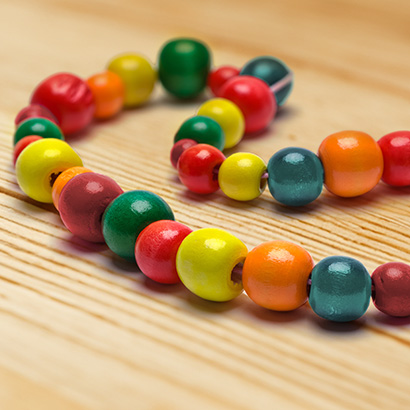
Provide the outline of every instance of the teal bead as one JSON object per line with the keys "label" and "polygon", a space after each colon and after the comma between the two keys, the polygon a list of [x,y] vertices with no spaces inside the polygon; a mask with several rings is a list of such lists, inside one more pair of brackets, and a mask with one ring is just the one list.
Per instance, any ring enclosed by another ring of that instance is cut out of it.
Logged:
{"label": "teal bead", "polygon": [[32,135],[36,135],[45,138],[52,138],[56,139],[65,140],[61,130],[56,124],[49,120],[44,118],[30,118],[19,125],[14,135],[14,146],[20,140],[26,136]]}
{"label": "teal bead", "polygon": [[267,168],[269,189],[272,195],[277,201],[289,206],[304,206],[315,200],[320,194],[323,188],[324,176],[324,172],[322,164],[319,158],[312,152],[302,148],[290,147],[281,150],[274,154],[269,161]]}
{"label": "teal bead", "polygon": [[352,258],[340,256],[332,256],[324,259],[317,264],[312,271],[311,276],[311,285],[309,299],[310,306],[317,315],[325,319],[338,322],[344,322],[356,320],[364,314],[369,306],[371,293],[371,278],[365,267],[358,261]]}
{"label": "teal bead", "polygon": [[[266,82],[270,87],[291,73],[292,73],[286,64],[279,59],[271,56],[264,56],[255,58],[246,63],[240,72],[240,75],[248,75],[260,78]],[[279,106],[283,105],[289,96],[293,88],[293,77],[286,85],[278,90],[275,94],[276,99]]]}
{"label": "teal bead", "polygon": [[174,138],[174,143],[182,139],[191,139],[199,143],[204,143],[215,147],[222,151],[225,145],[225,138],[224,133],[220,125],[216,121],[209,117],[199,115],[188,119],[181,125]]}
{"label": "teal bead", "polygon": [[152,192],[140,190],[135,190],[123,193],[111,202],[104,212],[102,220],[102,232],[106,243],[112,251],[125,259],[135,262],[135,246],[136,240],[140,232],[151,223],[160,220],[174,220],[174,216],[172,211],[168,204],[160,197]]}
{"label": "teal bead", "polygon": [[211,63],[211,55],[206,45],[199,41],[187,38],[179,38],[170,41],[163,46],[159,56],[158,68],[159,78],[164,88],[171,94],[178,98],[184,99],[197,97],[203,91],[206,86]]}

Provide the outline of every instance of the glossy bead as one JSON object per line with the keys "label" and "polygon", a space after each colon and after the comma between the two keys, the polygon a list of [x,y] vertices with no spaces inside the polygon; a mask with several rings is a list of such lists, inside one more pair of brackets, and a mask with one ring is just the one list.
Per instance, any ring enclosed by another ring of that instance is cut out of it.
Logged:
{"label": "glossy bead", "polygon": [[211,62],[211,56],[207,46],[203,43],[197,40],[186,38],[177,38],[166,43],[160,51],[158,64],[159,78],[164,88],[171,94],[178,98],[193,98],[199,95],[204,89],[206,85]]}
{"label": "glossy bead", "polygon": [[220,229],[210,228],[195,231],[188,235],[182,242],[177,253],[176,262],[178,274],[182,282],[191,292],[204,299],[219,302],[228,301],[239,295],[243,291],[242,283],[232,279],[232,272],[235,266],[245,260],[247,253],[247,248],[240,240],[231,234]]}
{"label": "glossy bead", "polygon": [[72,234],[81,238],[87,241],[99,243],[104,241],[101,222],[103,213],[109,204],[117,197],[124,192],[117,183],[112,179],[103,175],[91,172],[86,172],[77,175],[68,181],[62,190],[59,201],[59,210],[60,216],[65,226]]}
{"label": "glossy bead", "polygon": [[225,144],[225,137],[222,129],[218,122],[209,117],[199,115],[190,118],[183,123],[177,132],[174,138],[174,143],[182,139],[191,139],[199,143],[203,143],[211,145],[223,151]]}
{"label": "glossy bead", "polygon": [[168,204],[160,197],[152,192],[140,190],[135,190],[126,192],[115,199],[111,203],[106,209],[103,215],[102,222],[102,230],[105,241],[109,248],[115,253],[121,257],[131,261],[135,261],[135,246],[136,240],[140,232],[150,224],[158,220],[174,220],[174,216],[172,211]]}
{"label": "glossy bead", "polygon": [[81,159],[75,151],[64,141],[50,138],[46,138],[33,142],[22,151],[16,162],[16,172],[17,180],[21,189],[31,198],[39,202],[52,203],[52,187],[56,178],[60,173],[69,168],[83,165]]}
{"label": "glossy bead", "polygon": [[298,245],[284,241],[270,241],[262,244],[251,250],[246,258],[243,268],[242,279],[244,288],[248,296],[257,304],[265,308],[277,311],[288,311],[296,309],[305,303],[308,299],[307,288],[307,281],[314,265],[312,258],[308,252]]}
{"label": "glossy bead", "polygon": [[216,148],[206,144],[198,144],[183,152],[179,159],[177,166],[180,181],[190,190],[195,193],[206,194],[213,193],[219,189],[217,170],[225,159],[225,157],[221,151]]}
{"label": "glossy bead", "polygon": [[176,268],[176,255],[181,243],[186,236],[192,232],[190,228],[178,222],[166,220],[161,220],[150,224],[141,232],[137,239],[135,249],[135,259],[140,269],[146,276],[155,281],[160,283],[169,284],[179,283],[180,281]]}
{"label": "glossy bead", "polygon": [[355,131],[343,131],[328,136],[321,144],[319,148],[319,157],[322,162],[324,169],[325,178],[324,182],[327,189],[334,194],[343,197],[352,197],[364,194],[372,189],[379,181],[383,172],[383,158],[381,149],[375,140],[369,135],[363,132]]}
{"label": "glossy bead", "polygon": [[262,159],[256,155],[248,153],[236,153],[226,158],[219,169],[218,176],[219,185],[222,191],[230,198],[241,201],[249,201],[256,198],[262,194],[266,186],[266,179],[262,179],[262,175],[266,172],[266,165]]}
{"label": "glossy bead", "polygon": [[310,304],[314,312],[319,316],[325,319],[338,322],[344,322],[356,320],[362,316],[366,311],[369,305],[371,292],[371,278],[365,267],[358,261],[348,257],[338,256],[326,257],[313,268],[311,276],[311,285],[309,299]]}
{"label": "glossy bead", "polygon": [[403,317],[410,316],[410,266],[406,264],[397,262],[390,262],[380,266],[372,273],[372,280],[374,287],[372,294],[374,305],[382,312],[388,315],[398,317]]}
{"label": "glossy bead", "polygon": [[211,99],[202,104],[198,110],[197,115],[209,117],[216,121],[221,127],[225,136],[225,149],[231,148],[239,143],[244,134],[245,122],[243,114],[237,105],[227,99],[219,98]]}
{"label": "glossy bead", "polygon": [[49,120],[53,122],[58,126],[58,122],[56,118],[52,113],[52,112],[45,107],[41,105],[36,104],[32,104],[20,110],[15,119],[15,124],[17,129],[19,124],[28,119],[35,118],[44,118]]}
{"label": "glossy bead", "polygon": [[268,163],[268,183],[269,189],[273,197],[280,203],[290,206],[303,206],[308,204],[315,200],[320,194],[322,190],[324,178],[324,172],[322,164],[318,157],[312,152],[303,148],[289,147],[279,151],[272,156]]}
{"label": "glossy bead", "polygon": [[227,99],[235,103],[241,110],[244,116],[245,122],[245,133],[252,133],[264,130],[274,118],[276,113],[277,107],[276,101],[267,84],[258,78],[249,76],[236,76],[224,83],[219,92],[220,97]]}
{"label": "glossy bead", "polygon": [[64,140],[64,137],[60,128],[54,123],[47,119],[43,118],[31,118],[19,124],[15,132],[14,137],[14,144],[16,144],[23,138],[27,136],[32,136],[36,135],[45,138],[51,138]]}
{"label": "glossy bead", "polygon": [[[268,85],[270,87],[285,79],[287,76],[292,75],[292,73],[285,63],[277,58],[270,56],[263,56],[261,57],[257,57],[247,62],[241,70],[240,75],[246,75],[253,76],[265,81]],[[292,91],[293,85],[293,75],[275,94],[276,100],[279,106],[283,105]]]}
{"label": "glossy bead", "polygon": [[410,186],[410,131],[398,131],[386,135],[379,140],[378,143],[382,151],[384,163],[384,168],[382,178],[383,181],[388,184],[394,186]]}
{"label": "glossy bead", "polygon": [[92,121],[95,108],[92,92],[85,81],[75,75],[67,73],[59,73],[49,77],[39,84],[32,94],[31,101],[32,104],[40,104],[46,107],[54,114],[58,121],[62,131],[65,135],[77,132],[83,129]]}
{"label": "glossy bead", "polygon": [[198,144],[197,142],[191,139],[182,139],[175,143],[172,148],[170,156],[172,167],[177,168],[178,161],[183,152],[187,150],[189,148]]}
{"label": "glossy bead", "polygon": [[58,205],[61,192],[67,183],[73,178],[78,175],[83,173],[92,172],[90,169],[83,167],[78,166],[76,167],[72,167],[67,169],[60,174],[56,179],[53,185],[52,190],[52,197],[53,203],[57,210],[60,209]]}
{"label": "glossy bead", "polygon": [[239,75],[240,71],[237,67],[226,65],[214,69],[209,73],[207,83],[208,86],[211,90],[213,94],[217,97],[219,96],[219,91],[221,87],[226,81],[235,76]]}
{"label": "glossy bead", "polygon": [[95,108],[94,117],[98,119],[104,119],[109,118],[117,114],[123,108],[125,90],[124,85],[120,77],[112,71],[105,71],[104,72],[96,74],[87,79],[87,83],[94,97]]}
{"label": "glossy bead", "polygon": [[134,107],[145,103],[149,98],[154,88],[157,78],[157,74],[149,60],[143,56],[138,54],[131,53],[129,54],[122,54],[112,59],[108,64],[107,69],[112,72],[118,75],[121,79],[125,88],[124,107]]}
{"label": "glossy bead", "polygon": [[28,135],[30,136],[26,136],[18,141],[14,148],[13,157],[13,165],[15,166],[18,157],[24,149],[25,148],[33,142],[42,139],[43,137],[35,135]]}

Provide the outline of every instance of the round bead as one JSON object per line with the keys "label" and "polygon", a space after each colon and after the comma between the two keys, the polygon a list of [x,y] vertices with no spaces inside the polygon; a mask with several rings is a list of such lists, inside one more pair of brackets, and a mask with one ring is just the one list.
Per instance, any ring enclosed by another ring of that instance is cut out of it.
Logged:
{"label": "round bead", "polygon": [[388,315],[398,317],[405,317],[410,315],[410,266],[406,264],[397,262],[390,262],[380,266],[372,273],[372,281],[374,286],[374,290],[372,295],[374,304],[380,311]]}
{"label": "round bead", "polygon": [[72,167],[67,169],[60,174],[56,179],[53,185],[52,190],[52,197],[53,203],[57,210],[60,210],[58,205],[61,192],[67,183],[73,178],[78,175],[83,173],[92,172],[91,170],[84,167],[76,166],[78,167]]}
{"label": "round bead", "polygon": [[50,110],[45,107],[41,105],[35,104],[31,104],[20,111],[17,115],[15,119],[15,123],[16,127],[22,122],[32,118],[44,118],[49,120],[53,122],[58,126],[58,122],[57,120]]}
{"label": "round bead", "polygon": [[[265,81],[268,85],[270,87],[282,80],[287,76],[292,73],[285,63],[277,58],[270,56],[264,56],[260,57],[256,57],[245,64],[240,73],[242,75],[246,75],[253,76]],[[285,86],[280,88],[275,94],[276,100],[279,106],[283,105],[292,91],[293,85],[293,79],[291,79]]]}
{"label": "round bead", "polygon": [[327,189],[334,194],[343,197],[352,197],[364,194],[372,189],[379,181],[383,172],[383,158],[381,149],[375,140],[369,135],[365,133],[357,131],[343,131],[328,136],[321,144],[319,148],[319,157],[321,160],[324,168],[325,178],[324,182]]}
{"label": "round bead", "polygon": [[31,136],[36,135],[45,138],[51,138],[65,140],[61,130],[56,124],[49,120],[44,118],[31,118],[19,124],[15,132],[14,137],[14,144],[16,144],[23,138],[27,136]]}
{"label": "round bead", "polygon": [[98,119],[104,119],[109,118],[117,114],[123,108],[125,90],[124,85],[120,77],[112,71],[107,71],[99,73],[92,76],[86,81],[94,97],[95,108],[94,117]]}
{"label": "round bead", "polygon": [[170,157],[173,168],[177,168],[178,161],[183,152],[187,150],[189,148],[198,144],[197,142],[191,139],[182,139],[175,143],[172,148],[171,151]]}
{"label": "round bead", "polygon": [[383,181],[388,184],[394,186],[406,186],[410,185],[410,131],[398,131],[386,135],[379,140],[378,143],[382,151],[384,162],[384,168],[382,178]]}
{"label": "round bead", "polygon": [[182,282],[191,292],[204,299],[219,302],[228,301],[239,295],[243,291],[242,283],[232,280],[232,272],[235,266],[245,260],[247,253],[247,249],[243,242],[231,234],[220,229],[210,228],[195,231],[188,235],[182,242],[177,253],[176,262],[178,274]]}
{"label": "round bead", "polygon": [[74,133],[83,129],[92,121],[95,108],[92,92],[85,81],[75,75],[67,73],[59,73],[49,77],[39,84],[32,94],[31,101],[32,104],[40,104],[46,107],[54,114],[58,121],[64,135]]}
{"label": "round bead", "polygon": [[124,107],[134,107],[142,104],[148,100],[154,88],[157,78],[157,74],[149,60],[141,55],[132,53],[130,54],[123,54],[116,57],[109,62],[108,66],[108,70],[118,75],[121,79],[125,88]]}
{"label": "round bead", "polygon": [[169,284],[179,283],[180,281],[176,268],[176,255],[181,243],[192,230],[185,225],[174,221],[163,220],[152,223],[141,232],[137,239],[135,249],[135,259],[140,269],[146,276],[155,281],[160,283]]}
{"label": "round bead", "polygon": [[288,311],[296,309],[305,303],[308,299],[307,288],[307,281],[314,265],[312,258],[308,252],[298,245],[284,241],[270,241],[262,244],[250,251],[246,259],[243,267],[242,278],[244,288],[248,296],[257,304],[265,308],[277,311]]}
{"label": "round bead", "polygon": [[211,145],[223,151],[225,144],[225,137],[222,129],[218,122],[209,117],[199,115],[188,119],[181,125],[174,138],[174,143],[182,139],[191,139],[199,143],[203,143]]}
{"label": "round bead", "polygon": [[62,190],[59,202],[59,211],[61,219],[68,230],[74,235],[91,242],[104,242],[101,223],[103,213],[109,204],[117,197],[124,192],[115,181],[108,177],[103,175],[91,172],[87,172],[77,175],[69,180]]}
{"label": "round bead", "polygon": [[220,97],[225,98],[235,103],[241,110],[244,116],[245,122],[245,133],[251,133],[261,131],[267,127],[276,114],[277,106],[275,99],[267,84],[258,78],[249,76],[236,76],[227,81],[221,88],[219,92]]}
{"label": "round bead", "polygon": [[312,152],[303,148],[289,147],[279,151],[272,156],[268,163],[268,183],[269,189],[273,197],[280,203],[290,206],[303,206],[308,204],[315,200],[320,194],[322,190],[324,178],[324,172],[322,164],[318,157]]}
{"label": "round bead", "polygon": [[16,165],[16,176],[21,189],[30,197],[38,202],[52,203],[52,187],[56,178],[60,173],[69,168],[83,165],[81,159],[77,154],[66,142],[56,139],[48,138],[36,141],[32,143],[23,150],[18,158]]}
{"label": "round bead", "polygon": [[369,305],[371,292],[371,278],[365,267],[358,261],[348,257],[338,256],[326,257],[313,268],[311,276],[311,285],[309,299],[310,304],[314,312],[319,316],[325,319],[338,322],[344,322],[356,320],[362,316],[366,311]]}
{"label": "round bead", "polygon": [[219,98],[215,98],[207,101],[200,106],[198,110],[197,115],[209,117],[216,121],[222,128],[225,138],[225,144],[224,148],[231,148],[239,143],[244,134],[245,122],[243,114],[237,105],[227,99]]}
{"label": "round bead", "polygon": [[193,98],[199,95],[204,89],[206,85],[211,62],[211,55],[206,45],[199,41],[187,38],[179,38],[167,42],[160,51],[158,64],[159,78],[164,88],[171,94],[178,98]]}
{"label": "round bead", "polygon": [[262,159],[256,155],[249,153],[236,153],[225,159],[220,168],[218,174],[219,185],[222,191],[230,198],[241,201],[249,201],[258,197],[262,194],[266,186],[266,179],[262,179],[262,175],[266,172],[266,165]]}
{"label": "round bead", "polygon": [[217,171],[225,159],[225,157],[221,151],[214,147],[206,144],[198,144],[193,146],[182,153],[177,164],[178,173],[180,181],[191,191],[202,194],[207,194],[215,192],[219,189]]}
{"label": "round bead", "polygon": [[150,224],[158,220],[174,220],[174,216],[172,211],[168,204],[160,197],[152,192],[140,190],[135,190],[126,192],[115,199],[111,203],[106,209],[103,215],[102,222],[102,230],[105,241],[109,248],[115,253],[121,257],[131,261],[135,261],[135,246],[136,240],[141,231]]}
{"label": "round bead", "polygon": [[24,149],[25,148],[33,142],[42,139],[42,137],[40,136],[35,135],[31,135],[23,138],[18,141],[14,148],[13,157],[13,163],[15,167],[15,165],[17,160],[20,154]]}
{"label": "round bead", "polygon": [[226,81],[235,76],[239,75],[240,71],[237,67],[226,65],[213,69],[209,74],[207,83],[213,94],[217,97],[219,96],[219,91],[221,87]]}

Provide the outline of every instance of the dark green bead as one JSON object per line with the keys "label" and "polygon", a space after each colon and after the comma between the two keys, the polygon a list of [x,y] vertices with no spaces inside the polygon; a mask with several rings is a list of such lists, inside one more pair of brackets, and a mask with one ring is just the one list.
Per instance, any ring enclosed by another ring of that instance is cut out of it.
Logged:
{"label": "dark green bead", "polygon": [[204,116],[195,116],[190,118],[183,123],[177,132],[174,138],[174,143],[182,139],[191,139],[199,143],[203,143],[214,146],[220,150],[223,150],[225,145],[225,138],[224,133],[220,125],[214,119]]}
{"label": "dark green bead", "polygon": [[322,164],[319,158],[312,152],[302,148],[290,147],[281,150],[274,154],[269,161],[267,168],[268,174],[268,183],[269,189],[273,197],[278,201],[286,205],[293,206],[301,206],[306,205],[315,200],[320,194],[323,188],[324,176],[324,172]]}
{"label": "dark green bead", "polygon": [[102,225],[102,231],[106,243],[111,250],[120,256],[128,260],[135,262],[135,243],[138,236],[141,231],[150,224],[158,220],[174,220],[174,216],[172,211],[168,204],[160,197],[152,192],[139,190],[125,192],[112,201],[103,214]]}
{"label": "dark green bead", "polygon": [[196,40],[187,38],[179,38],[170,41],[164,45],[160,53],[158,62],[159,78],[164,88],[173,95],[179,98],[193,98],[199,95],[204,89],[206,85],[211,62],[210,52],[205,44]]}
{"label": "dark green bead", "polygon": [[371,289],[371,278],[365,267],[358,261],[352,258],[340,256],[332,256],[324,259],[317,264],[312,271],[311,276],[311,285],[309,299],[310,306],[316,314],[325,319],[338,322],[345,322],[355,320],[361,317],[366,311],[370,303]]}
{"label": "dark green bead", "polygon": [[26,136],[34,135],[40,136],[44,138],[53,138],[57,139],[64,140],[64,137],[59,127],[51,121],[47,119],[43,118],[30,118],[19,125],[14,135],[14,145],[20,140]]}

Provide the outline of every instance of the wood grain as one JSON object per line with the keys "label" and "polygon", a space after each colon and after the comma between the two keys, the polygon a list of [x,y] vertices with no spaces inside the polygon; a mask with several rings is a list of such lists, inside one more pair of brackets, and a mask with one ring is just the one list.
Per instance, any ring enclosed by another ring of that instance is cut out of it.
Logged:
{"label": "wood grain", "polygon": [[[91,245],[69,235],[52,206],[34,203],[19,190],[11,164],[13,123],[16,112],[26,104],[31,91],[40,80],[56,71],[70,71],[85,77],[101,70],[111,56],[128,50],[142,52],[154,61],[161,44],[171,36],[187,35],[203,39],[212,47],[215,65],[229,63],[239,66],[256,55],[271,54],[285,60],[295,71],[296,85],[291,98],[267,132],[257,137],[244,139],[233,151],[252,151],[267,160],[278,149],[292,145],[316,150],[323,137],[342,129],[365,130],[377,139],[394,130],[409,129],[410,61],[410,2],[403,0],[334,0],[240,1],[90,0],[16,0],[1,2],[0,91],[0,409],[13,409],[408,409],[410,405],[410,320],[388,319],[371,306],[364,318],[352,324],[329,324],[316,317],[308,306],[287,314],[263,311],[243,295],[228,304],[213,304],[198,299],[179,286],[163,287],[144,279],[134,266],[120,260],[103,246]],[[317,262],[325,256],[341,254],[359,258],[371,272],[379,264],[390,261],[410,262],[409,188],[397,190],[381,184],[368,194],[357,199],[341,199],[324,192],[316,203],[296,210],[277,205],[268,193],[249,203],[237,203],[218,193],[203,198],[183,190],[168,160],[174,132],[186,117],[193,115],[200,101],[175,102],[158,88],[150,103],[142,108],[127,111],[112,121],[97,124],[70,141],[88,168],[111,176],[125,189],[149,189],[164,197],[175,211],[176,219],[194,228],[214,226],[233,232],[251,248],[261,242],[278,238],[294,241],[307,248]]]}

